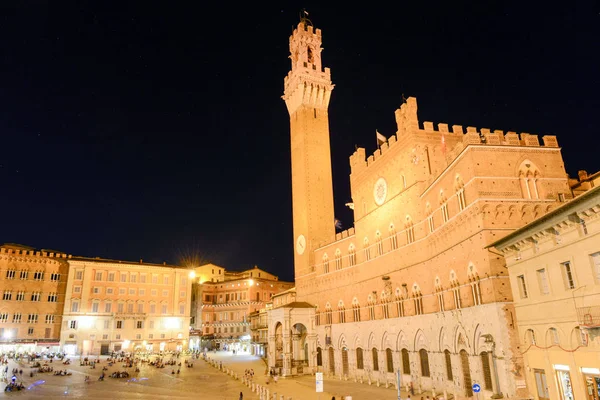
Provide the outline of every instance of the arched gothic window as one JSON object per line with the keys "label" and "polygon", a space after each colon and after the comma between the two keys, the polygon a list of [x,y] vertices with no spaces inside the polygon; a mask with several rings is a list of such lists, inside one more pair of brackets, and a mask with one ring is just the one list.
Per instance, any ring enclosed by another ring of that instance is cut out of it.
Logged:
{"label": "arched gothic window", "polygon": [[348,265],[350,266],[354,266],[356,263],[356,251],[355,247],[353,243],[351,243],[348,249]]}
{"label": "arched gothic window", "polygon": [[376,233],[377,249],[378,255],[383,255],[383,241],[381,235],[381,234],[378,230]]}
{"label": "arched gothic window", "polygon": [[394,250],[398,248],[398,241],[396,232],[393,222],[389,227],[389,234],[390,246],[391,250]]}

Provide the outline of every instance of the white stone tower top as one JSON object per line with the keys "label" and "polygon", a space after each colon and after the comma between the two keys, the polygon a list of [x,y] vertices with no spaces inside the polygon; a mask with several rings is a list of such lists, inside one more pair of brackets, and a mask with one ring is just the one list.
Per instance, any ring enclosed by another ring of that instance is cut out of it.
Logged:
{"label": "white stone tower top", "polygon": [[321,51],[322,35],[320,29],[315,29],[308,19],[303,18],[297,26],[289,40],[290,56],[292,63],[290,71],[284,80],[284,98],[290,115],[294,113],[300,105],[304,104],[314,108],[327,109],[333,85],[331,79],[329,68],[322,69]]}

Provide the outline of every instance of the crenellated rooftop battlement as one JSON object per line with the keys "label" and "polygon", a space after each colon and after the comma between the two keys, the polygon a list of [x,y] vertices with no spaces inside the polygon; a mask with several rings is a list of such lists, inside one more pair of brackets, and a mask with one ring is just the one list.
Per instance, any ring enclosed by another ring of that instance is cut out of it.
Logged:
{"label": "crenellated rooftop battlement", "polygon": [[291,42],[294,35],[294,34],[304,32],[303,34],[314,35],[321,41],[322,35],[321,29],[315,29],[314,26],[304,21],[300,21],[294,30],[292,34],[291,36],[290,34],[290,42]]}
{"label": "crenellated rooftop battlement", "polygon": [[493,130],[486,128],[467,127],[465,132],[462,125],[453,125],[450,131],[448,123],[438,123],[436,131],[433,122],[426,121],[420,124],[417,118],[417,106],[416,99],[411,97],[395,112],[398,126],[398,132],[390,137],[372,154],[365,159],[365,148],[358,148],[350,157],[350,164],[352,172],[357,172],[373,164],[398,143],[398,138],[404,136],[433,136],[440,146],[448,146],[447,155],[450,159],[454,159],[464,148],[470,145],[507,146],[540,147],[559,148],[556,136],[552,135],[542,135],[542,146],[537,135],[524,132],[519,134],[512,131]]}
{"label": "crenellated rooftop battlement", "polygon": [[32,257],[55,258],[71,258],[71,255],[65,254],[66,253],[53,252],[42,250],[17,249],[12,248],[0,247],[0,255],[25,256]]}

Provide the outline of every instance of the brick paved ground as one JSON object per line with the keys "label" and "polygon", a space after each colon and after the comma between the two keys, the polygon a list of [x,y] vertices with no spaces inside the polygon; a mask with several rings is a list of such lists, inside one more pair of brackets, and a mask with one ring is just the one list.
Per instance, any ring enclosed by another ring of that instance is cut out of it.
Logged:
{"label": "brick paved ground", "polygon": [[[135,373],[133,368],[126,368],[121,365],[115,365],[109,368],[107,375],[115,371],[129,371],[130,379],[106,377],[103,382],[97,381],[106,362],[106,357],[101,357],[101,361],[94,370],[87,366],[79,366],[79,358],[72,358],[72,363],[68,367],[55,360],[51,365],[56,369],[67,369],[73,374],[69,376],[55,376],[50,373],[39,373],[30,378],[29,373],[32,369],[27,363],[10,361],[9,372],[16,367],[23,370],[23,375],[19,379],[26,387],[25,391],[4,393],[5,397],[28,399],[42,398],[48,400],[75,398],[124,400],[133,399],[173,399],[238,400],[240,391],[244,392],[244,400],[259,400],[259,395],[252,392],[241,380],[246,369],[254,369],[254,383],[269,388],[271,397],[276,391],[279,397],[283,394],[286,400],[329,400],[334,396],[339,400],[342,395],[352,396],[352,400],[397,400],[397,393],[395,389],[326,378],[324,382],[324,393],[315,393],[315,376],[306,376],[290,378],[280,378],[277,383],[266,384],[266,365],[260,358],[243,354],[233,355],[229,352],[208,353],[211,359],[238,375],[238,379],[220,371],[201,359],[193,360],[194,368],[185,367],[185,357],[181,357],[180,374],[171,374],[178,366],[159,369],[146,365],[142,366],[139,373]],[[85,375],[90,375],[90,383],[85,382]],[[422,395],[416,395],[412,399],[420,399]],[[406,393],[402,392],[402,399],[406,399]]]}

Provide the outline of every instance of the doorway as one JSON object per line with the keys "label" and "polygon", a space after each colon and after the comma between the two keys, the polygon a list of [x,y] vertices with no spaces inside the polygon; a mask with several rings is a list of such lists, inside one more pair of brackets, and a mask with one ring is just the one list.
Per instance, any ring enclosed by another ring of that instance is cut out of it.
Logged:
{"label": "doorway", "polygon": [[331,374],[335,374],[335,370],[334,353],[334,349],[333,347],[329,347],[328,351],[329,359],[329,370]]}
{"label": "doorway", "polygon": [[349,373],[348,352],[348,350],[345,346],[342,350],[342,365],[343,373],[346,377]]}
{"label": "doorway", "polygon": [[469,360],[468,354],[464,349],[460,351],[461,366],[463,374],[463,379],[465,391],[465,397],[473,397],[472,383],[470,371]]}

